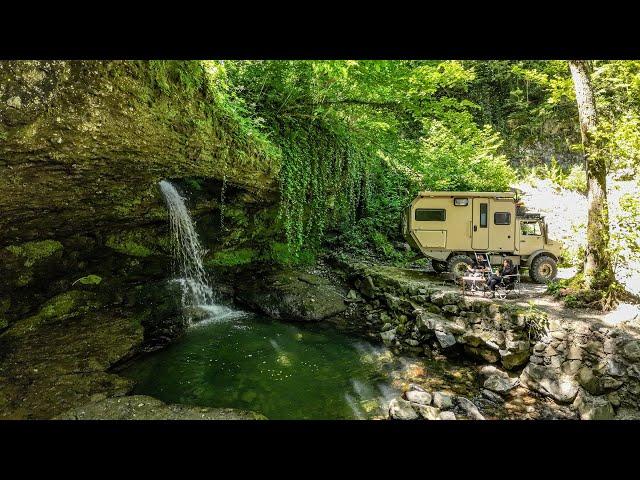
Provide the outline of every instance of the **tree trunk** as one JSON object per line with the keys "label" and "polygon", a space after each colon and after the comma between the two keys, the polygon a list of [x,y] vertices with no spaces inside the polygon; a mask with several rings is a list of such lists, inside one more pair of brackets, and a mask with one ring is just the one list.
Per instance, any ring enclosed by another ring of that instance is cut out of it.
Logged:
{"label": "tree trunk", "polygon": [[608,247],[609,239],[609,229],[608,206],[606,191],[606,164],[603,153],[595,134],[597,127],[597,115],[589,71],[588,61],[568,61],[574,84],[579,115],[582,142],[584,151],[588,193],[588,214],[586,255],[584,265],[585,288],[605,287],[611,284],[614,279]]}

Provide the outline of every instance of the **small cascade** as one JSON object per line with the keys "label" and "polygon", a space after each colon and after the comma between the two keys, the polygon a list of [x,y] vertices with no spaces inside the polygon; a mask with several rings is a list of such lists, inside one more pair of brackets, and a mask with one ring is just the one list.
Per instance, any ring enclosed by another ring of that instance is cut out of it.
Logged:
{"label": "small cascade", "polygon": [[209,282],[203,263],[203,256],[205,251],[200,244],[196,230],[182,197],[171,183],[163,180],[159,184],[169,212],[172,253],[174,260],[176,273],[179,277],[175,280],[181,285],[182,297],[182,305],[190,323],[196,319],[219,319],[232,317],[244,312],[237,312],[225,306],[217,304],[217,299]]}

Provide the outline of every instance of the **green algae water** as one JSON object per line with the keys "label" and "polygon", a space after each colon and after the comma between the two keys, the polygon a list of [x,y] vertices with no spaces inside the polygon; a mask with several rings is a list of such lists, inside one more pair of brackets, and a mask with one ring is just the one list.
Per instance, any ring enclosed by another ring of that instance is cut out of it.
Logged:
{"label": "green algae water", "polygon": [[237,408],[256,411],[272,419],[365,419],[383,416],[390,399],[401,392],[392,386],[391,373],[401,368],[402,359],[394,356],[387,350],[317,325],[300,326],[273,321],[256,315],[248,315],[244,317],[198,324],[177,342],[162,350],[141,359],[121,373],[137,382],[135,393],[153,396],[165,402],[204,406]]}

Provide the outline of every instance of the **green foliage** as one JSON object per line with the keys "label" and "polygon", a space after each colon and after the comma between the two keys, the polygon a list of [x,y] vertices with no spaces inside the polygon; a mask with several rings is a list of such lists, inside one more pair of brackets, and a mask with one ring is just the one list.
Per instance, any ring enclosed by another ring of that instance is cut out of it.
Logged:
{"label": "green foliage", "polygon": [[474,112],[476,116],[481,122],[491,124],[506,140],[504,152],[510,157],[517,159],[520,164],[540,164],[538,147],[550,145],[557,156],[575,156],[572,146],[580,143],[575,96],[567,62],[559,60],[545,61],[525,61],[468,61],[463,64],[475,72],[475,80],[470,84],[468,98],[482,107]]}
{"label": "green foliage", "polygon": [[319,251],[328,231],[335,231],[355,248],[371,246],[384,256],[395,259],[398,255],[391,244],[384,244],[379,235],[392,239],[398,238],[400,211],[420,189],[506,189],[515,175],[500,153],[501,139],[489,126],[478,126],[471,112],[478,106],[463,98],[475,74],[457,61],[242,61],[225,63],[230,97],[241,100],[244,116],[251,119],[282,153],[280,176],[281,207],[280,216],[291,255],[296,258],[303,249]]}
{"label": "green foliage", "polygon": [[83,285],[99,285],[102,281],[102,277],[92,274],[91,275],[85,276],[80,278],[74,282],[72,283],[79,283]]}
{"label": "green foliage", "polygon": [[[570,279],[561,279],[550,283],[547,288],[547,292],[551,294],[556,298],[562,300],[567,307],[574,308],[592,308],[608,310],[611,306],[611,294],[615,293],[619,297],[621,292],[619,283],[615,282],[606,288],[600,288],[586,289],[584,277],[583,273],[579,273]],[[598,284],[598,279],[596,276],[596,284]]]}
{"label": "green foliage", "polygon": [[[274,145],[256,122],[249,115],[244,100],[230,90],[224,62],[218,61],[162,61],[149,61],[149,71],[152,82],[164,95],[186,99],[184,105],[192,103],[194,97],[202,99],[198,104],[206,114],[205,120],[193,115],[193,123],[204,122],[200,127],[206,127],[217,134],[223,136],[222,140],[229,145],[229,158],[221,159],[227,164],[232,164],[237,167],[257,162],[278,168],[281,153],[278,148]],[[233,133],[224,137],[226,130]],[[224,124],[228,129],[218,128]]]}
{"label": "green foliage", "polygon": [[[269,253],[272,261],[299,262],[308,251],[317,254],[330,240],[354,252],[372,251],[391,262],[402,262],[406,255],[392,247],[400,239],[399,222],[401,211],[420,190],[507,190],[516,175],[507,157],[526,167],[520,176],[547,178],[559,186],[585,193],[586,177],[581,165],[574,161],[580,157],[577,111],[570,73],[566,61],[235,61],[151,62],[152,83],[165,95],[191,95],[201,99],[208,116],[192,121],[232,125],[233,139],[225,138],[232,158],[212,159],[242,168],[243,162],[264,161],[278,169],[281,199],[271,238],[287,243],[287,249]],[[611,168],[637,167],[640,156],[640,62],[595,61],[593,76],[601,128]],[[540,152],[550,152],[551,163],[545,164]],[[224,218],[233,221],[225,209]]]}
{"label": "green foliage", "polygon": [[211,258],[206,261],[207,266],[214,267],[234,267],[250,263],[257,258],[258,254],[255,250],[247,248],[242,249],[218,251]]}
{"label": "green foliage", "polygon": [[528,302],[529,304],[528,308],[523,313],[525,326],[529,339],[536,341],[541,339],[549,330],[549,324],[548,315],[543,311],[536,307],[532,302]]}
{"label": "green foliage", "polygon": [[289,266],[294,265],[311,265],[315,263],[316,259],[314,252],[304,249],[294,252],[291,245],[287,243],[273,242],[270,247],[270,249],[260,258],[263,260],[281,265]]}
{"label": "green foliage", "polygon": [[610,246],[611,256],[614,272],[618,269],[621,264],[626,264],[632,261],[640,261],[640,199],[636,196],[629,194],[624,194],[620,200],[620,205],[621,213],[616,224],[612,225],[610,240]]}
{"label": "green foliage", "polygon": [[531,184],[535,184],[540,179],[545,179],[549,180],[559,187],[575,191],[586,194],[587,190],[586,172],[583,165],[575,164],[569,167],[562,167],[557,161],[555,157],[552,157],[551,162],[535,166],[531,168],[523,168],[521,171],[521,176],[523,180]]}
{"label": "green foliage", "polygon": [[488,127],[479,130],[472,122],[463,130],[457,132],[453,129],[445,126],[440,122],[432,122],[425,138],[421,139],[420,150],[422,167],[423,188],[429,190],[472,191],[505,191],[515,179],[514,171],[507,163],[506,157],[497,153],[502,143],[499,136]]}

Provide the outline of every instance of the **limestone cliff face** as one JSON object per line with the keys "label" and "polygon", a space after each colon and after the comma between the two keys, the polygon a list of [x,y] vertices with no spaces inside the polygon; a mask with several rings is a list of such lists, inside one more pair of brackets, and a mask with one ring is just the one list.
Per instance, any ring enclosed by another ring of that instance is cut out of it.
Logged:
{"label": "limestone cliff face", "polygon": [[151,62],[117,61],[2,61],[0,65],[0,222],[0,247],[30,241],[56,238],[103,229],[110,229],[143,224],[165,218],[156,183],[163,178],[199,177],[221,179],[252,193],[255,199],[266,197],[276,189],[277,161],[266,156],[250,139],[237,133],[232,119],[213,107],[204,87],[190,88],[181,77],[182,63],[187,69],[189,62],[175,62],[172,76],[168,76],[166,88],[159,87]]}

